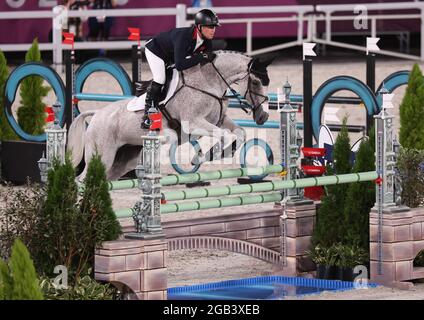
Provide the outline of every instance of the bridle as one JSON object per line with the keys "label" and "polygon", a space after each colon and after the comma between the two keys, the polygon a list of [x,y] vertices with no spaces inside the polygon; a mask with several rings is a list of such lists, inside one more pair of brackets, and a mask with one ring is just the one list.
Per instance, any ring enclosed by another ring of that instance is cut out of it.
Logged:
{"label": "bridle", "polygon": [[[238,93],[234,90],[222,75],[213,62],[211,62],[212,66],[231,92],[233,97],[237,99],[240,105],[242,110],[249,114],[251,113],[251,111],[255,112],[257,108],[258,108],[265,102],[269,100],[268,96],[262,94],[258,92],[253,91],[251,88],[252,79],[251,78],[251,74],[259,73],[259,72],[252,70],[252,64],[253,60],[251,60],[248,65],[247,72],[245,76],[233,82],[237,82],[243,80],[248,76],[248,82],[246,88],[245,94],[240,98]],[[263,99],[260,103],[252,105],[248,103],[246,99],[249,94],[250,101],[254,102],[253,96],[257,96],[263,98]],[[248,109],[244,108],[245,105]]]}

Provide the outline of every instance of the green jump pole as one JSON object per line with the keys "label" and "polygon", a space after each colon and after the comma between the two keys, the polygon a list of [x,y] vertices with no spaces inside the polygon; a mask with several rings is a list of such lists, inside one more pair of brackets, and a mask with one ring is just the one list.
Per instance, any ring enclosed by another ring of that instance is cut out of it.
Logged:
{"label": "green jump pole", "polygon": [[[245,195],[231,198],[213,199],[209,199],[191,202],[165,204],[161,205],[161,214],[205,209],[209,209],[236,206],[282,201],[282,196],[280,192],[261,195]],[[372,181],[378,178],[378,174],[374,171],[370,171],[368,172],[354,173],[350,174],[316,177],[315,177],[285,181],[273,182],[259,183],[256,185],[263,185],[256,188],[256,190],[263,190],[271,187],[276,188],[270,190],[278,190],[294,188],[301,188],[324,185],[330,185],[346,183]],[[114,212],[118,218],[127,218],[132,216],[133,209],[121,209]],[[176,191],[174,197],[179,196]],[[239,187],[246,187],[244,184]],[[213,189],[217,189],[220,187],[216,187]]]}
{"label": "green jump pole", "polygon": [[202,198],[216,197],[250,193],[265,192],[296,188],[301,188],[320,185],[324,185],[346,183],[366,181],[377,179],[377,174],[374,172],[365,172],[363,173],[357,173],[341,175],[318,177],[313,177],[301,179],[275,181],[251,184],[226,186],[199,188],[188,190],[167,191],[163,193],[165,201],[174,201],[191,199]]}
{"label": "green jump pole", "polygon": [[[271,165],[263,167],[229,169],[205,172],[178,175],[176,174],[169,175],[161,178],[160,182],[162,186],[167,186],[181,184],[193,183],[201,181],[207,181],[224,179],[248,176],[252,176],[266,174],[279,173],[283,171],[284,167],[280,165]],[[136,188],[138,184],[138,179],[131,179],[129,180],[109,181],[109,190],[119,190]]]}

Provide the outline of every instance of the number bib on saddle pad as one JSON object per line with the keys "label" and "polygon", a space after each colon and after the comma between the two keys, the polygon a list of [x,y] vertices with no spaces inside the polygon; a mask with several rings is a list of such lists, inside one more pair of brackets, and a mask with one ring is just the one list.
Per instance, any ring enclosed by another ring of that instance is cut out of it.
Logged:
{"label": "number bib on saddle pad", "polygon": [[[176,91],[179,80],[179,75],[178,71],[174,68],[172,70],[172,77],[167,78],[167,82],[165,85],[165,89],[168,88],[166,95],[164,99],[160,101],[161,106],[162,105],[168,102],[175,92]],[[127,110],[130,111],[137,111],[144,110],[145,106],[145,103],[146,93],[143,93],[141,96],[133,98],[127,105]],[[168,83],[169,80],[169,85]]]}

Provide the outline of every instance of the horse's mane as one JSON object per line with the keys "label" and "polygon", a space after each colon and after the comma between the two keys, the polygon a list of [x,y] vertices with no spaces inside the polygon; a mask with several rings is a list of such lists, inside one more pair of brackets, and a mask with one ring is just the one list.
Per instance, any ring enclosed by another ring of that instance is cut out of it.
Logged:
{"label": "horse's mane", "polygon": [[248,55],[241,52],[229,50],[219,50],[214,52],[219,55],[220,54],[231,54],[238,55],[242,56],[247,57],[250,59],[253,58]]}

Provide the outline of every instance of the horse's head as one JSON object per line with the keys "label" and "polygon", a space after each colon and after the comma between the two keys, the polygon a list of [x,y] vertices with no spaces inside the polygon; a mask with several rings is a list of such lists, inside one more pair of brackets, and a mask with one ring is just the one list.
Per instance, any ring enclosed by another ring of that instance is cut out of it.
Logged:
{"label": "horse's head", "polygon": [[270,81],[268,75],[267,68],[269,64],[273,61],[273,59],[262,61],[254,57],[249,63],[248,68],[248,80],[246,86],[244,97],[249,103],[252,107],[253,114],[253,118],[258,125],[264,124],[268,119],[269,114],[263,110],[263,104],[268,104],[268,97],[265,89],[269,84]]}

